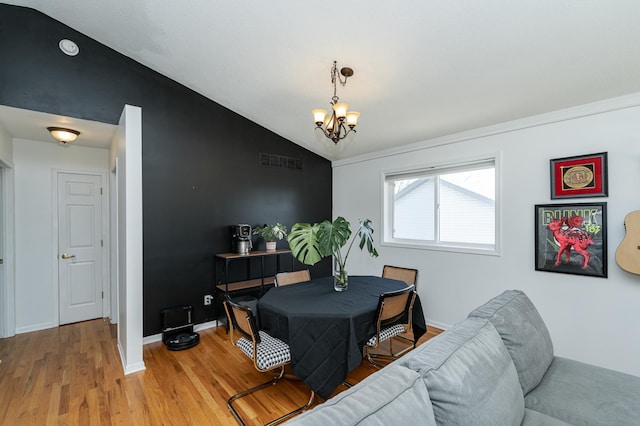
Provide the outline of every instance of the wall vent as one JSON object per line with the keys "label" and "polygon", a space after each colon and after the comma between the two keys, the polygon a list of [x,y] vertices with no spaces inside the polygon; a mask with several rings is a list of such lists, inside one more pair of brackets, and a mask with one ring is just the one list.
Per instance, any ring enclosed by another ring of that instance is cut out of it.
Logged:
{"label": "wall vent", "polygon": [[260,153],[259,156],[260,164],[263,166],[276,167],[281,168],[301,170],[303,169],[303,164],[301,159],[297,158],[288,157],[276,154]]}

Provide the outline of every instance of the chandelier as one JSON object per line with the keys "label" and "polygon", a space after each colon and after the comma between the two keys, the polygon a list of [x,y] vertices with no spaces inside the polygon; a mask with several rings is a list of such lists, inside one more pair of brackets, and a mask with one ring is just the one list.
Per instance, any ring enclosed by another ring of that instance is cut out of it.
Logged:
{"label": "chandelier", "polygon": [[347,111],[348,107],[348,103],[340,102],[336,92],[337,81],[339,81],[342,86],[346,85],[347,78],[353,76],[353,69],[346,67],[340,69],[340,74],[338,74],[337,62],[335,60],[331,69],[331,81],[333,85],[334,92],[330,102],[332,108],[331,115],[328,115],[328,111],[324,109],[313,109],[312,112],[317,129],[321,129],[325,136],[330,139],[336,144],[347,136],[351,131],[356,132],[355,128],[360,114],[359,112]]}

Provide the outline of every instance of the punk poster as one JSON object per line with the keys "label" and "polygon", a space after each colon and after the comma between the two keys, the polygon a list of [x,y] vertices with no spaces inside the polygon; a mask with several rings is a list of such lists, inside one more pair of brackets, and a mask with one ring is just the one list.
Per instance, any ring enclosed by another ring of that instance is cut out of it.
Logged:
{"label": "punk poster", "polygon": [[601,277],[607,278],[606,203],[579,203],[535,205],[535,270]]}

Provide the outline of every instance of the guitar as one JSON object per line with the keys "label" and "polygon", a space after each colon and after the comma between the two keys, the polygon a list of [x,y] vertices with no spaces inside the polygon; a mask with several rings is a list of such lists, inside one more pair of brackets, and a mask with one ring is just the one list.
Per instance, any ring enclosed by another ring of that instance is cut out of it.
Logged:
{"label": "guitar", "polygon": [[615,256],[617,264],[625,271],[635,274],[640,274],[640,210],[629,212],[625,217],[624,223],[625,229],[625,236],[616,251]]}

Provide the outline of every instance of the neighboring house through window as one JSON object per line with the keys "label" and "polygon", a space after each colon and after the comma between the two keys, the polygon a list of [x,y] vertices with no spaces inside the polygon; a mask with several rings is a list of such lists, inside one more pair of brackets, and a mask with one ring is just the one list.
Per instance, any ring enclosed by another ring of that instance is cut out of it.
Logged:
{"label": "neighboring house through window", "polygon": [[385,184],[385,218],[384,243],[392,245],[403,245],[461,251],[496,252],[497,226],[496,203],[496,161],[495,157],[471,162],[415,170],[387,172],[384,176]]}

